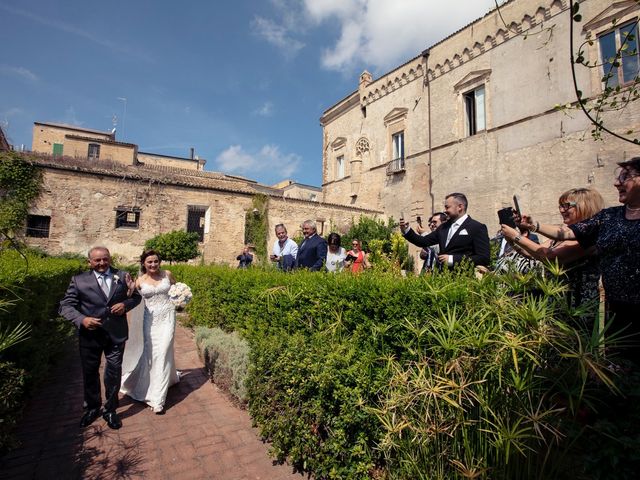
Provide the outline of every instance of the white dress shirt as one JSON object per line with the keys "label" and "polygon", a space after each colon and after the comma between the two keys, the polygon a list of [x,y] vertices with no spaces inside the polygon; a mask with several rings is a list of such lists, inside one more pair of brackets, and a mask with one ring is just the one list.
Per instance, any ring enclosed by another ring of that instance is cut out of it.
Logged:
{"label": "white dress shirt", "polygon": [[[447,239],[445,244],[445,248],[449,243],[453,236],[468,217],[468,214],[465,214],[454,221],[451,226],[448,232]],[[448,254],[447,262],[449,266],[453,266],[453,256]]]}
{"label": "white dress shirt", "polygon": [[275,256],[279,257],[283,257],[285,255],[291,255],[295,259],[297,258],[298,246],[291,238],[287,238],[283,246],[281,248],[279,240],[276,240],[273,246],[272,252]]}

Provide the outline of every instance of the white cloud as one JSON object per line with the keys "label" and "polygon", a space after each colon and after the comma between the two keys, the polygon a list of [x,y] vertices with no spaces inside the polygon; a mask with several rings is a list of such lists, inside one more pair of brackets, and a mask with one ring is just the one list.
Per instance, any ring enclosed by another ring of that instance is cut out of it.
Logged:
{"label": "white cloud", "polygon": [[439,0],[396,0],[392,2],[385,0],[302,0],[308,17],[316,25],[326,22],[338,23],[340,34],[334,45],[325,48],[321,60],[323,67],[332,70],[351,71],[355,68],[367,67],[376,70],[388,69],[419,53],[424,49],[444,38],[487,12],[495,6],[494,0],[450,0],[446,3]]}
{"label": "white cloud", "polygon": [[17,76],[29,81],[35,82],[39,79],[35,74],[26,68],[18,66],[13,66],[2,64],[0,64],[0,74],[7,75]]}
{"label": "white cloud", "polygon": [[265,117],[270,117],[273,115],[274,111],[274,105],[271,101],[267,101],[262,105],[251,113],[255,114],[254,115]]}
{"label": "white cloud", "polygon": [[8,109],[7,109],[0,112],[0,117],[7,119],[11,117],[20,115],[24,113],[23,109],[22,109],[18,107],[13,107]]}
{"label": "white cloud", "polygon": [[290,177],[297,169],[301,160],[300,156],[292,153],[284,154],[277,145],[265,145],[259,150],[253,153],[246,152],[241,145],[232,145],[222,152],[216,159],[217,168],[221,171],[227,173],[235,173],[247,176],[252,178],[264,173],[270,173],[279,178],[283,178]]}
{"label": "white cloud", "polygon": [[69,106],[65,111],[63,116],[60,122],[65,124],[78,126],[82,126],[85,122],[78,120],[75,110],[74,106]]}
{"label": "white cloud", "polygon": [[255,34],[263,38],[268,42],[276,47],[288,58],[293,57],[306,45],[292,36],[289,28],[264,17],[256,16],[252,21],[251,26]]}

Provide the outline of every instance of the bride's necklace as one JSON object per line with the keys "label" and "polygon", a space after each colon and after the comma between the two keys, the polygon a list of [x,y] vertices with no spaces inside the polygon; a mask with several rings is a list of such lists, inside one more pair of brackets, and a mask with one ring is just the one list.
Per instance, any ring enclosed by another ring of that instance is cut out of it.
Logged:
{"label": "bride's necklace", "polygon": [[631,212],[635,212],[640,211],[640,207],[637,207],[633,208],[628,205],[626,205],[626,209]]}

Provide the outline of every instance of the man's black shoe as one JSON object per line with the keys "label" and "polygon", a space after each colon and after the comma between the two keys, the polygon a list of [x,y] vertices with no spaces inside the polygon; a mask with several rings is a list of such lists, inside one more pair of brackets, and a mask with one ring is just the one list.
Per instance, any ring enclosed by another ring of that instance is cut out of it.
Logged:
{"label": "man's black shoe", "polygon": [[88,409],[82,417],[80,423],[80,428],[84,428],[88,426],[96,420],[100,415],[100,408],[96,408],[92,409]]}
{"label": "man's black shoe", "polygon": [[105,412],[103,415],[103,419],[106,421],[108,426],[112,429],[118,429],[122,427],[122,423],[117,413],[113,412]]}

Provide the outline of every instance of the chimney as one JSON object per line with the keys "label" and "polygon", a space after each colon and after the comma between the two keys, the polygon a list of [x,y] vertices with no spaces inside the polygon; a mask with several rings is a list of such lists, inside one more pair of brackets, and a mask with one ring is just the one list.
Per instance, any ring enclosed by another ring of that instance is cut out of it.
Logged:
{"label": "chimney", "polygon": [[194,157],[195,151],[194,147],[191,147],[190,150],[190,159],[193,160],[194,160]]}

